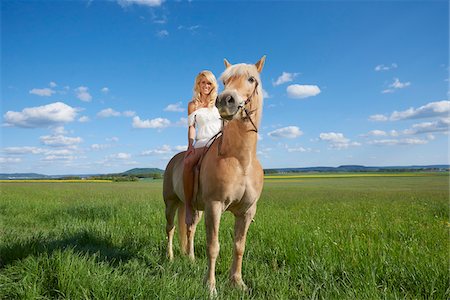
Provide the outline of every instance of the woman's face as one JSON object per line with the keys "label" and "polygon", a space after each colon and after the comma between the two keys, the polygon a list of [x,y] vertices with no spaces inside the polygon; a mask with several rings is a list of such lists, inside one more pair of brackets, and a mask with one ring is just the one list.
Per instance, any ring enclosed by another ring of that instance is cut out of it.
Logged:
{"label": "woman's face", "polygon": [[212,89],[212,83],[207,80],[203,75],[199,83],[200,91],[201,94],[205,95],[209,95]]}

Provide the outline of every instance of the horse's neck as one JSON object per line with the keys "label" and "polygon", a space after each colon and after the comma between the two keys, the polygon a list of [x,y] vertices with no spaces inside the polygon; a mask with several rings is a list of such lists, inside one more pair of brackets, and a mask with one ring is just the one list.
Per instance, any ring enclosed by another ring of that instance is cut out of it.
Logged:
{"label": "horse's neck", "polygon": [[256,157],[257,135],[253,126],[249,121],[233,120],[228,123],[223,129],[222,144],[220,150],[221,154],[227,157],[232,156],[237,158],[244,166],[250,164],[252,160]]}

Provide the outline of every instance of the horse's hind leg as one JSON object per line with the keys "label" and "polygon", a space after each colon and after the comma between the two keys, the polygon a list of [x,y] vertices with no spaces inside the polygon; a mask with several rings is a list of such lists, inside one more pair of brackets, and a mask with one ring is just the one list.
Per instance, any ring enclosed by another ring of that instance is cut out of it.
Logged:
{"label": "horse's hind leg", "polygon": [[178,231],[180,246],[181,251],[183,255],[184,255],[188,254],[187,241],[187,226],[185,220],[185,211],[186,211],[184,203],[179,204],[178,213]]}
{"label": "horse's hind leg", "polygon": [[167,250],[167,256],[169,260],[173,260],[174,255],[173,254],[173,239],[175,228],[174,222],[175,214],[177,210],[180,205],[179,204],[180,202],[176,199],[165,199],[166,209],[165,208],[166,222],[166,232],[168,241]]}
{"label": "horse's hind leg", "polygon": [[193,261],[195,260],[194,247],[194,239],[197,225],[201,219],[202,215],[202,211],[197,211],[195,215],[194,216],[193,224],[191,226],[187,226],[187,249],[189,258]]}
{"label": "horse's hind leg", "polygon": [[235,218],[234,243],[233,263],[230,272],[230,280],[233,285],[243,290],[247,290],[247,287],[244,282],[242,278],[242,262],[245,249],[246,239],[247,232],[250,224],[256,212],[256,203],[254,203],[245,214],[241,215],[236,215]]}

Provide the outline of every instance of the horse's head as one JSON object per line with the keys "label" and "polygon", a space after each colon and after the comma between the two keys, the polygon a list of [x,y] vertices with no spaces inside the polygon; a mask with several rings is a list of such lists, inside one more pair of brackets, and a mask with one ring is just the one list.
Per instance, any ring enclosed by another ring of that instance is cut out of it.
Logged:
{"label": "horse's head", "polygon": [[[238,119],[236,118],[242,119],[259,109],[262,105],[262,87],[259,75],[263,68],[265,60],[265,55],[255,64],[238,64],[232,65],[225,59],[224,61],[226,69],[222,74],[220,78],[224,85],[224,91],[220,93],[216,100],[216,105],[222,118],[227,120]],[[260,112],[256,113],[259,117]]]}

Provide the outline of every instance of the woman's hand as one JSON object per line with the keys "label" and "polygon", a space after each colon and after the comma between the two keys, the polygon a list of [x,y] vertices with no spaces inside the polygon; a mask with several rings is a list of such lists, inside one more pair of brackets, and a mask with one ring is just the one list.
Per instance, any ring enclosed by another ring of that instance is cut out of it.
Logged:
{"label": "woman's hand", "polygon": [[187,158],[189,155],[194,154],[195,154],[195,148],[191,145],[189,146],[188,147],[188,148],[185,154],[185,158]]}

